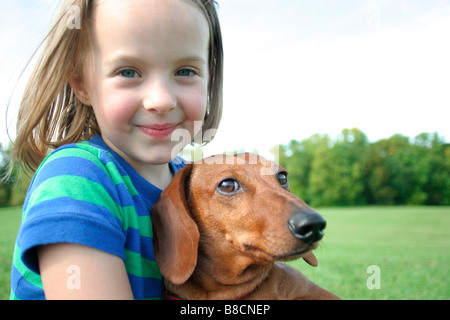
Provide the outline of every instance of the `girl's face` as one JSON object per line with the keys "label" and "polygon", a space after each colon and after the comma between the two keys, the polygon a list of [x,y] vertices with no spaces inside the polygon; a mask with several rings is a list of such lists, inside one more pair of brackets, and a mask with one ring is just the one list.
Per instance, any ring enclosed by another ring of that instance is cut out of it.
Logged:
{"label": "girl's face", "polygon": [[[84,103],[93,107],[104,141],[140,172],[141,166],[166,164],[172,160],[172,151],[176,145],[179,149],[180,141],[171,141],[171,133],[177,129],[186,129],[194,138],[194,122],[203,121],[206,112],[209,71],[208,64],[209,40],[209,27],[206,19],[198,8],[188,0],[106,0],[98,3],[94,13],[92,27],[93,45],[88,57],[83,79],[80,85],[83,94],[77,94]],[[186,138],[184,144],[189,144]]]}

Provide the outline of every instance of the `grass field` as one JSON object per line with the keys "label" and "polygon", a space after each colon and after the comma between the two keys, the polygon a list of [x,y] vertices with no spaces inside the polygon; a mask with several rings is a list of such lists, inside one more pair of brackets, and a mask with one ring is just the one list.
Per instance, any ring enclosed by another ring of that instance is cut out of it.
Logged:
{"label": "grass field", "polygon": [[[313,268],[300,260],[291,263],[316,283],[346,299],[450,299],[450,207],[369,207],[329,208],[317,209],[328,221],[326,233],[321,245],[315,252],[319,262],[319,268]],[[9,281],[12,252],[21,217],[20,208],[0,209],[0,300],[9,298]],[[376,276],[381,288],[370,290],[367,286],[367,280]],[[367,268],[374,265],[378,266],[379,273],[367,273]]]}
{"label": "grass field", "polygon": [[[450,207],[353,207],[351,208],[326,208],[318,210],[326,219],[328,223],[321,246],[315,251],[320,265],[316,270],[300,260],[293,264],[315,282],[337,294],[344,299],[450,299]],[[372,271],[368,273],[367,268],[374,265],[379,267],[379,277],[381,288],[370,290],[367,286],[368,278],[375,275]]]}

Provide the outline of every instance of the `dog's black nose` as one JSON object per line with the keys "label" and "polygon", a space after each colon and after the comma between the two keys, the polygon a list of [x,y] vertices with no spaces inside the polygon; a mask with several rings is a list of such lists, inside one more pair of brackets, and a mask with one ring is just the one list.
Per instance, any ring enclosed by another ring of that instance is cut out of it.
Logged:
{"label": "dog's black nose", "polygon": [[312,243],[318,241],[322,239],[324,234],[324,230],[326,226],[326,221],[321,215],[314,211],[310,211],[308,212],[300,212],[294,215],[288,222],[290,230],[295,237],[301,240],[306,243]]}

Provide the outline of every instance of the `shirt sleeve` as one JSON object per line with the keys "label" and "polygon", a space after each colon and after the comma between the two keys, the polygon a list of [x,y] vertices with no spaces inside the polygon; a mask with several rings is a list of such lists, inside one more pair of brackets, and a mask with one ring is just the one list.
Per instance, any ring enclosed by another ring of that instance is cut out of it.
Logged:
{"label": "shirt sleeve", "polygon": [[24,206],[23,221],[18,237],[17,243],[21,250],[23,261],[28,268],[39,274],[39,269],[36,250],[39,246],[51,244],[64,243],[78,244],[97,249],[120,257],[125,260],[125,237],[122,227],[121,217],[123,209],[121,205],[121,197],[117,185],[110,176],[106,164],[97,156],[85,150],[74,148],[67,148],[54,153],[47,158],[38,170],[31,184]]}

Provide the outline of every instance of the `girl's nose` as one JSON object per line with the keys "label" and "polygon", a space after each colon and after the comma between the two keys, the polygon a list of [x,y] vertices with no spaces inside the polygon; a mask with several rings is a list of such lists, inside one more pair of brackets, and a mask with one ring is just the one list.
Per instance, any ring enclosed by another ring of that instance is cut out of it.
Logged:
{"label": "girl's nose", "polygon": [[173,90],[171,90],[170,85],[161,81],[151,83],[146,91],[146,95],[143,101],[143,105],[146,110],[156,112],[160,114],[164,114],[176,108],[176,99],[174,95]]}

